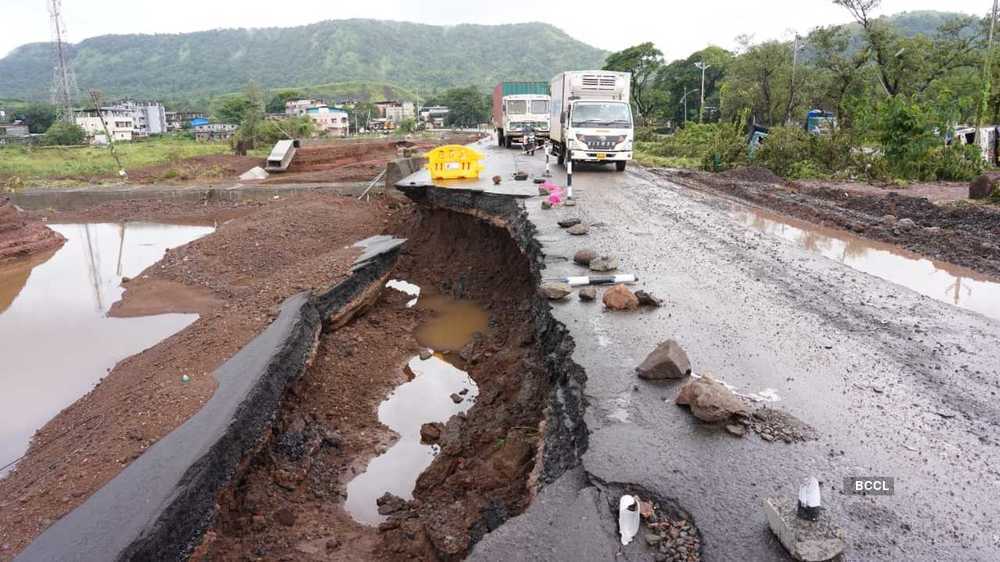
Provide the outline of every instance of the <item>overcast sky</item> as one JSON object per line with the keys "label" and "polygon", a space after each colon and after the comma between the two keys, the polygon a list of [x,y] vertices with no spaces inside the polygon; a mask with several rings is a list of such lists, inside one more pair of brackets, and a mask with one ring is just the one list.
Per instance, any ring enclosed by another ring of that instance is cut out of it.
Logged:
{"label": "overcast sky", "polygon": [[[815,26],[848,21],[847,13],[829,0],[670,0],[554,0],[527,2],[512,0],[372,0],[357,1],[295,0],[289,2],[252,0],[63,0],[64,19],[71,42],[103,34],[186,32],[219,28],[291,26],[329,19],[364,18],[401,20],[432,24],[480,23],[489,24],[541,21],[555,25],[576,38],[603,49],[616,50],[644,41],[654,41],[668,59],[682,58],[710,43],[729,48],[735,47],[734,37],[749,32],[757,39],[790,38],[794,32],[806,32]],[[50,40],[47,0],[1,0],[0,11],[4,24],[0,39],[0,57],[24,43]],[[881,13],[888,14],[909,10],[944,10],[986,15],[993,3],[987,0],[884,0]]]}

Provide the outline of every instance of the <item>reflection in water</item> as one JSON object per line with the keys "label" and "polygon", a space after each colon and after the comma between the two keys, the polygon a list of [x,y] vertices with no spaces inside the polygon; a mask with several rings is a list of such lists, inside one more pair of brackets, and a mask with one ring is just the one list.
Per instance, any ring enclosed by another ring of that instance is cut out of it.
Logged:
{"label": "reflection in water", "polygon": [[1000,284],[969,269],[942,262],[928,260],[889,244],[867,240],[844,232],[793,219],[759,209],[733,210],[731,216],[754,229],[792,241],[805,249],[828,257],[858,270],[906,287],[934,299],[972,310],[993,318],[1000,319]]}
{"label": "reflection in water", "polygon": [[486,332],[490,315],[473,301],[459,300],[443,295],[427,295],[420,298],[416,308],[432,312],[432,317],[416,330],[415,336],[420,344],[438,351],[458,351],[471,340],[475,332]]}
{"label": "reflection in water", "polygon": [[[411,499],[418,476],[430,465],[439,447],[421,444],[420,429],[424,423],[446,421],[452,416],[470,409],[478,392],[478,386],[467,374],[436,355],[424,361],[417,357],[410,360],[408,367],[414,374],[413,379],[397,387],[378,408],[378,420],[398,434],[400,439],[384,453],[371,460],[365,472],[353,479],[347,486],[346,509],[357,522],[373,525],[383,522],[384,518],[378,514],[376,500],[387,492],[405,499]],[[466,393],[462,402],[455,404],[449,395]]]}
{"label": "reflection in water", "polygon": [[53,250],[0,265],[0,314],[7,310],[24,287],[32,270],[37,266],[47,261],[54,255],[57,250]]}
{"label": "reflection in water", "polygon": [[167,248],[177,247],[211,232],[213,228],[138,223],[49,225],[68,240],[46,262],[34,265],[25,281],[19,280],[24,272],[0,270],[0,288],[14,287],[17,292],[7,308],[0,311],[0,341],[2,345],[0,377],[0,467],[26,452],[32,434],[56,414],[86,393],[119,361],[153,345],[190,324],[198,317],[192,314],[168,314],[138,318],[108,318],[106,314],[111,305],[121,297],[123,289],[120,285],[122,276],[135,276],[162,257]]}

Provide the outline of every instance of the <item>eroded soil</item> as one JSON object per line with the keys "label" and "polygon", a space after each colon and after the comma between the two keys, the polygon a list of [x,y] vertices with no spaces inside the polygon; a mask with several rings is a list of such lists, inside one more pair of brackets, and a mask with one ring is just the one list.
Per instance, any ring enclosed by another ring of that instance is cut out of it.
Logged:
{"label": "eroded soil", "polygon": [[895,244],[932,259],[957,264],[991,275],[1000,275],[1000,208],[990,205],[960,201],[934,203],[925,197],[904,195],[897,191],[857,190],[785,182],[764,169],[748,168],[718,174],[690,171],[654,169],[652,173],[684,186],[730,196],[809,221],[844,229],[866,238]]}
{"label": "eroded soil", "polygon": [[476,301],[490,313],[489,328],[458,353],[447,356],[469,373],[479,386],[479,398],[466,415],[453,416],[444,427],[440,452],[418,480],[412,501],[393,505],[389,519],[377,528],[357,524],[343,508],[346,484],[397,437],[377,421],[377,406],[393,388],[408,379],[403,364],[420,351],[414,332],[429,312],[405,306],[410,296],[388,289],[368,313],[333,333],[324,334],[312,366],[286,399],[271,437],[240,480],[222,496],[220,515],[196,555],[204,560],[282,559],[293,560],[452,559],[463,557],[480,537],[527,507],[549,383],[534,345],[534,327],[529,312],[534,292],[527,261],[506,233],[464,215],[426,211],[413,214],[395,230],[410,239],[392,276],[420,285],[425,291]]}
{"label": "eroded soil", "polygon": [[24,213],[20,211],[6,198],[0,198],[0,263],[9,262],[13,260],[28,258],[42,254],[50,253],[61,246],[65,240],[61,235],[50,229],[40,222],[29,217]]}
{"label": "eroded soil", "polygon": [[[72,510],[145,450],[196,412],[216,389],[212,371],[254,337],[275,315],[277,305],[288,296],[310,288],[326,288],[346,277],[357,252],[352,243],[383,231],[398,209],[398,204],[377,199],[367,204],[348,198],[317,194],[292,197],[260,204],[179,203],[175,202],[118,203],[72,214],[72,220],[133,220],[221,222],[213,234],[168,252],[163,259],[126,284],[126,293],[116,312],[124,315],[166,312],[197,312],[202,316],[191,326],[147,350],[120,362],[93,390],[39,429],[26,456],[0,485],[0,560],[9,560],[55,520]],[[49,220],[70,220],[70,215],[48,214]],[[182,374],[190,375],[191,382],[182,383]]]}

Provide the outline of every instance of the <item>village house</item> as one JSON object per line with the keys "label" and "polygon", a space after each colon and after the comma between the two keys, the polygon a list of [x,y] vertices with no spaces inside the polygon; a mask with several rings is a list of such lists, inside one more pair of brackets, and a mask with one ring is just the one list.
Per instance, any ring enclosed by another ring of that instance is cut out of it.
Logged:
{"label": "village house", "polygon": [[105,124],[113,142],[129,141],[133,140],[134,123],[132,112],[128,110],[119,109],[112,107],[102,107],[99,112],[95,109],[78,110],[75,114],[75,123],[84,130],[90,143],[95,144],[107,144],[109,140],[104,128]]}
{"label": "village house", "polygon": [[413,102],[391,100],[389,101],[381,101],[374,104],[378,112],[380,118],[383,118],[397,125],[405,119],[416,119],[416,109]]}
{"label": "village house", "polygon": [[168,130],[165,107],[160,103],[153,101],[142,101],[124,100],[112,106],[113,108],[131,113],[133,120],[133,137],[147,137],[151,135],[165,134]]}
{"label": "village house", "polygon": [[192,129],[196,140],[201,141],[212,141],[227,140],[232,138],[239,127],[235,124],[217,123],[211,123],[204,119],[196,119],[192,121]]}
{"label": "village house", "polygon": [[29,127],[19,121],[11,123],[0,123],[0,145],[20,143],[28,142],[31,138]]}
{"label": "village house", "polygon": [[325,105],[309,108],[306,114],[313,122],[317,130],[331,136],[346,137],[349,132],[349,117],[346,111],[336,108],[331,108]]}
{"label": "village house", "polygon": [[169,132],[181,130],[191,126],[192,121],[196,119],[205,119],[205,114],[201,112],[194,112],[190,111],[184,112],[165,112],[165,117],[167,129]]}

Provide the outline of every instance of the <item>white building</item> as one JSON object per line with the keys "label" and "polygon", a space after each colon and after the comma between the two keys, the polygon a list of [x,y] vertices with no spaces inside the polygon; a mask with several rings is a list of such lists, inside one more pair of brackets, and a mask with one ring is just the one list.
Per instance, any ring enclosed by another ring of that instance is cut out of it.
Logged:
{"label": "white building", "polygon": [[[75,117],[76,124],[84,130],[90,142],[94,144],[108,144],[108,139],[104,129],[105,123],[108,131],[115,142],[132,140],[135,126],[132,111],[110,107],[104,107],[100,109],[100,115],[96,109],[81,110],[76,112]],[[102,115],[104,120],[104,125],[101,121]]]}
{"label": "white building", "polygon": [[227,140],[233,137],[238,129],[238,125],[222,123],[205,123],[194,125],[192,129],[196,140],[201,141],[212,141]]}
{"label": "white building", "polygon": [[320,105],[308,109],[305,114],[312,120],[318,130],[332,136],[347,136],[349,131],[349,117],[346,111],[336,108],[331,108],[325,105]]}
{"label": "white building", "polygon": [[166,133],[168,129],[165,108],[160,102],[139,102],[131,100],[124,100],[112,106],[113,108],[130,112],[133,118],[133,137],[144,137]]}
{"label": "white building", "polygon": [[383,101],[374,103],[380,116],[395,124],[399,124],[404,119],[416,119],[416,109],[413,102],[403,101]]}
{"label": "white building", "polygon": [[311,99],[303,99],[299,100],[291,100],[286,102],[285,107],[285,115],[297,117],[306,115],[307,111],[312,108],[320,107],[325,105],[322,101]]}
{"label": "white building", "polygon": [[419,114],[419,120],[426,124],[427,128],[443,128],[445,125],[445,121],[449,112],[449,108],[445,106],[426,106],[421,108]]}

